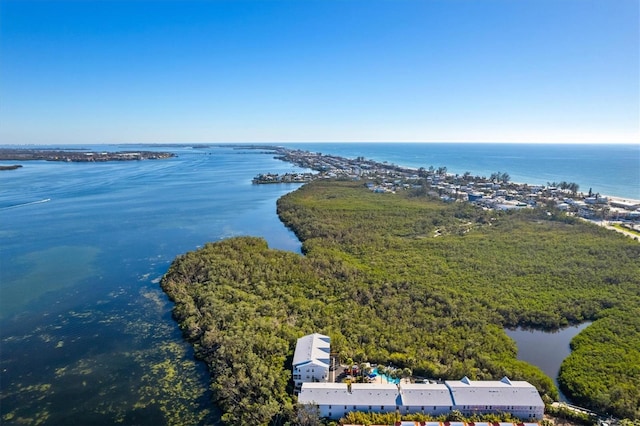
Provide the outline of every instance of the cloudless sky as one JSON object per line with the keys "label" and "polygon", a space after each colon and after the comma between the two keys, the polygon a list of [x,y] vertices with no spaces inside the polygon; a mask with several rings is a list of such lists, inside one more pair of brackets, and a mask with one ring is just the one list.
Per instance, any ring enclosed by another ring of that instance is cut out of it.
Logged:
{"label": "cloudless sky", "polygon": [[0,0],[0,144],[47,143],[370,141],[600,142],[640,143],[640,17],[638,0],[311,0],[92,1]]}

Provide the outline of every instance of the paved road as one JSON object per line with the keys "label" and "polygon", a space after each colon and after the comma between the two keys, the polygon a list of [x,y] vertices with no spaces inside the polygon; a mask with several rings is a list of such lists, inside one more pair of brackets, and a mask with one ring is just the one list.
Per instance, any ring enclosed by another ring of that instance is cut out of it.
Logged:
{"label": "paved road", "polygon": [[640,241],[640,237],[638,235],[628,231],[620,229],[609,224],[611,222],[607,221],[597,220],[593,220],[585,219],[592,223],[605,228],[608,229],[621,233],[637,241]]}

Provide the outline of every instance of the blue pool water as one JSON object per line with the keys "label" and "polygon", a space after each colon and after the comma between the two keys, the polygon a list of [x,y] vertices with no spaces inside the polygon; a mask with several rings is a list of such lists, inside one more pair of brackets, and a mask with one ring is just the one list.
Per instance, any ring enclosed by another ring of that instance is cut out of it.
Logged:
{"label": "blue pool water", "polygon": [[375,375],[381,376],[383,384],[384,383],[391,383],[396,384],[400,383],[400,379],[394,379],[388,376],[383,374],[380,374],[379,375],[377,367],[372,370],[372,374],[377,374]]}

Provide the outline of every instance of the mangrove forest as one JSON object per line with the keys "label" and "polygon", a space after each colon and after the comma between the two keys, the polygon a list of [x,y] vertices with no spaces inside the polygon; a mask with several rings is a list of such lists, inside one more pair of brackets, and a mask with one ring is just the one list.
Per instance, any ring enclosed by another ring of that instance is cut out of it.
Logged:
{"label": "mangrove forest", "polygon": [[639,242],[551,209],[524,209],[506,212],[480,209],[468,203],[445,203],[413,190],[382,194],[369,191],[361,181],[316,180],[281,198],[277,204],[279,217],[301,240],[303,254],[270,249],[262,238],[240,237],[207,244],[199,250],[181,255],[174,261],[160,285],[175,303],[173,315],[200,358],[208,365],[216,401],[227,424],[284,424],[299,421],[291,380],[291,359],[297,338],[316,331],[330,336],[332,349],[341,360],[377,363],[411,369],[414,375],[437,379],[499,379],[504,376],[533,383],[548,403],[559,396],[553,381],[536,367],[516,359],[517,347],[504,331],[505,327],[527,327],[550,330],[587,321],[594,322],[572,341],[573,352],[563,363],[559,379],[564,392],[579,404],[620,417],[640,418],[640,246]]}

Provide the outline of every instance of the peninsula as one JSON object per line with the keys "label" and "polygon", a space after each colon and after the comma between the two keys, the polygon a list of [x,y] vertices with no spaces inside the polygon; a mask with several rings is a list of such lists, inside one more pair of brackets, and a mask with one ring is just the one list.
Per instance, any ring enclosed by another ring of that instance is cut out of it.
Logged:
{"label": "peninsula", "polygon": [[[546,186],[511,182],[508,173],[499,171],[487,176],[475,176],[468,172],[461,174],[448,173],[446,167],[410,168],[384,162],[382,163],[360,157],[353,159],[295,149],[272,147],[273,157],[316,172],[275,174],[271,173],[262,173],[253,178],[253,184],[304,183],[319,179],[358,180],[365,181],[368,189],[377,193],[393,193],[401,191],[411,191],[447,202],[469,202],[485,209],[502,210],[542,207],[564,212],[568,215],[590,220],[636,239],[640,239],[640,200],[606,196],[592,191],[580,192],[578,184],[571,182],[548,182]],[[265,147],[256,147],[253,149],[265,149]]]}

